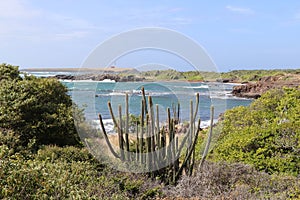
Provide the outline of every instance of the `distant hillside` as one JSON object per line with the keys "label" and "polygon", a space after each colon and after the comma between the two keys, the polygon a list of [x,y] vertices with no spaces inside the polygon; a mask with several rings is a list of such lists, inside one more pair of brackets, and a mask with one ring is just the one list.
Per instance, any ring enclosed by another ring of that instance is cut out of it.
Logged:
{"label": "distant hillside", "polygon": [[174,70],[151,70],[153,71],[140,72],[140,76],[142,76],[146,78],[148,80],[170,80],[189,81],[216,81],[219,77],[220,79],[220,74],[219,74],[215,72],[205,72],[193,71],[181,72]]}
{"label": "distant hillside", "polygon": [[300,69],[285,69],[283,70],[236,70],[228,72],[216,73],[218,72],[205,72],[193,71],[181,72],[174,70],[155,70],[144,72],[140,72],[139,74],[147,79],[154,80],[175,80],[198,81],[210,81],[238,83],[247,82],[253,82],[258,81],[264,77],[273,76],[277,76],[290,77],[294,75],[300,74]]}
{"label": "distant hillside", "polygon": [[300,74],[300,69],[283,69],[281,70],[234,70],[229,72],[223,73],[221,73],[221,75],[222,79],[227,81],[230,82],[248,82],[259,81],[261,78],[269,76],[287,76],[295,74]]}

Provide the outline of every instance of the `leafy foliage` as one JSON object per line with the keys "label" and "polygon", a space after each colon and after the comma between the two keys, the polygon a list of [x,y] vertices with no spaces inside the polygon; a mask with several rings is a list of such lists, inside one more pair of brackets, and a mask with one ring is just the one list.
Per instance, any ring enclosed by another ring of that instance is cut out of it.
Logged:
{"label": "leafy foliage", "polygon": [[86,149],[82,149],[73,147],[60,147],[46,146],[36,154],[33,154],[31,159],[25,159],[21,156],[12,156],[0,159],[0,198],[3,199],[90,199],[146,199],[159,194],[159,185],[147,181],[146,177],[136,176],[132,176],[128,174],[119,172],[106,168],[97,161],[93,159]]}
{"label": "leafy foliage", "polygon": [[212,157],[216,160],[226,160],[232,162],[243,162],[254,165],[257,169],[265,171],[269,173],[284,173],[294,175],[300,174],[300,128],[300,89],[295,88],[293,89],[284,88],[279,90],[271,90],[266,93],[259,99],[254,102],[248,107],[237,107],[226,112],[224,116],[223,129],[220,138],[216,147],[213,151]]}
{"label": "leafy foliage", "polygon": [[4,64],[0,64],[0,81],[3,80],[19,80],[20,78],[18,68],[18,66],[13,66],[8,64],[2,63]]}
{"label": "leafy foliage", "polygon": [[[79,140],[74,123],[72,115],[72,102],[70,96],[67,95],[67,88],[55,79],[43,79],[25,76],[25,78],[21,80],[20,76],[16,76],[15,67],[4,65],[6,66],[1,65],[1,72],[4,72],[0,77],[10,77],[10,79],[1,79],[0,96],[0,127],[11,130],[18,134],[23,145],[27,145],[30,140],[34,139],[37,145],[43,144],[70,145],[74,145],[79,144]],[[6,71],[13,70],[10,74]],[[5,66],[9,69],[4,70]]]}

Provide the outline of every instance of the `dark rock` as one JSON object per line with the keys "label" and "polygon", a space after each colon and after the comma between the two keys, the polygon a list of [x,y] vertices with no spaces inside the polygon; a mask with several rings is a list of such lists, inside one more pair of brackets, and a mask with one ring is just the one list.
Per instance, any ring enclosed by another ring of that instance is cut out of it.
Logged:
{"label": "dark rock", "polygon": [[74,80],[74,76],[72,75],[67,75],[60,74],[56,75],[52,78],[67,80]]}
{"label": "dark rock", "polygon": [[219,82],[224,83],[229,83],[235,81],[232,79],[218,79],[215,81]]}
{"label": "dark rock", "polygon": [[88,80],[99,81],[103,81],[104,79],[108,79],[113,80],[117,82],[132,82],[143,81],[146,79],[143,77],[138,77],[134,75],[120,76],[116,74],[81,74],[83,75],[78,75],[74,76],[70,75],[57,75],[53,77],[55,78],[65,80]]}

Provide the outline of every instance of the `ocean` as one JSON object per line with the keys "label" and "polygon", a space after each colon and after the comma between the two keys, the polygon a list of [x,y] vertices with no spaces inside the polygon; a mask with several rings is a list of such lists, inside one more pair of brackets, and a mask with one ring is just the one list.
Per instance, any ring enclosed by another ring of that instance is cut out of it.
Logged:
{"label": "ocean", "polygon": [[195,110],[195,106],[196,94],[199,93],[200,97],[200,102],[198,110],[198,115],[201,119],[201,127],[207,127],[210,117],[210,108],[212,104],[215,108],[214,118],[216,122],[220,114],[225,112],[225,110],[238,106],[247,106],[253,101],[249,99],[238,98],[231,95],[233,84],[208,83],[170,82],[106,82],[84,81],[62,82],[69,88],[73,101],[80,107],[85,109],[85,115],[88,120],[97,121],[98,117],[98,114],[101,114],[103,119],[109,124],[111,125],[111,117],[107,106],[107,102],[110,101],[116,116],[118,112],[118,106],[121,105],[123,114],[125,110],[125,94],[128,93],[129,105],[129,113],[135,115],[140,115],[142,94],[140,89],[144,86],[146,95],[152,97],[154,105],[158,105],[160,121],[166,120],[167,116],[167,108],[170,108],[171,112],[180,102],[180,121],[183,122],[189,120],[190,116],[190,101],[193,101],[193,110]]}
{"label": "ocean", "polygon": [[[80,81],[68,81],[60,80],[68,89],[73,101],[81,108],[84,108],[85,117],[90,123],[98,125],[98,114],[101,114],[109,133],[113,131],[113,127],[111,118],[107,104],[109,100],[112,105],[115,115],[118,115],[118,106],[121,105],[123,114],[125,110],[125,94],[128,93],[129,97],[129,113],[137,116],[140,115],[142,94],[141,93],[141,88],[145,87],[146,96],[151,96],[153,100],[154,105],[158,104],[159,110],[159,115],[161,123],[167,119],[167,108],[170,108],[172,113],[174,106],[180,104],[180,121],[183,122],[189,120],[190,112],[190,101],[193,101],[193,110],[195,110],[195,98],[198,92],[200,96],[200,102],[198,110],[198,115],[201,119],[201,127],[208,127],[210,116],[210,108],[212,104],[215,108],[214,119],[215,123],[222,112],[223,113],[228,109],[238,106],[248,106],[252,101],[251,99],[239,98],[232,96],[231,93],[232,89],[235,84],[230,84],[206,82],[186,82],[184,81],[168,82],[99,82],[86,80]],[[54,75],[52,72],[46,73],[31,74],[43,77]]]}

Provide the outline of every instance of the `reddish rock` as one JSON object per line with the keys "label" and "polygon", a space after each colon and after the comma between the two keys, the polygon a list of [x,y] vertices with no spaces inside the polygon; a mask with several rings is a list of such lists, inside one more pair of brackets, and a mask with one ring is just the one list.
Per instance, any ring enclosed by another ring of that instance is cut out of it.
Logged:
{"label": "reddish rock", "polygon": [[243,85],[239,85],[234,87],[232,93],[234,96],[248,98],[259,98],[262,94],[270,89],[286,87],[296,87],[300,85],[300,76],[296,75],[284,75],[280,76],[269,76],[261,78],[260,80],[255,83],[248,83]]}

